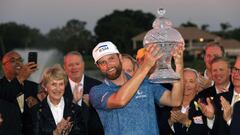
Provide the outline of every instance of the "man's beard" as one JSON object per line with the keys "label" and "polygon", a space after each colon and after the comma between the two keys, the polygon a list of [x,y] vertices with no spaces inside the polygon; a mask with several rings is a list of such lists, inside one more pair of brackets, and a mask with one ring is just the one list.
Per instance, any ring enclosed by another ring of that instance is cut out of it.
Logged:
{"label": "man's beard", "polygon": [[108,78],[110,80],[114,80],[118,78],[121,74],[122,70],[122,67],[120,63],[117,67],[114,68],[116,68],[116,72],[114,74],[110,74],[106,73],[106,78]]}

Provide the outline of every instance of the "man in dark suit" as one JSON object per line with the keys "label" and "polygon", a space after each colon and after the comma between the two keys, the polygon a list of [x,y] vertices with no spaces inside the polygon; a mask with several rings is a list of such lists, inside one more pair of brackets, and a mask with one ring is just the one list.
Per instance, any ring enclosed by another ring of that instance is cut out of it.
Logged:
{"label": "man in dark suit", "polygon": [[23,59],[21,57],[18,53],[14,51],[10,51],[3,56],[2,63],[2,67],[4,72],[4,76],[0,81],[1,88],[0,95],[0,99],[2,99],[12,103],[16,106],[21,114],[22,122],[23,135],[30,135],[32,134],[31,130],[31,126],[30,107],[29,105],[34,103],[29,103],[32,102],[37,101],[36,95],[37,95],[38,88],[38,84],[27,80],[28,77],[35,71],[37,66],[36,64],[31,62],[24,65],[23,63]]}
{"label": "man in dark suit", "polygon": [[211,134],[221,135],[222,134],[228,134],[229,132],[227,125],[222,116],[222,112],[221,108],[220,99],[221,94],[226,93],[229,95],[233,92],[233,86],[231,82],[230,81],[230,66],[228,62],[225,58],[220,57],[216,57],[212,62],[211,69],[211,75],[214,82],[214,86],[208,88],[200,92],[191,103],[190,105],[189,116],[193,123],[189,130],[193,129],[197,131],[198,125],[203,125],[208,127],[210,131]]}
{"label": "man in dark suit", "polygon": [[240,101],[239,101],[235,103],[233,111],[232,120],[230,128],[230,131],[231,135],[238,135],[239,134],[240,124]]}
{"label": "man in dark suit", "polygon": [[103,135],[104,133],[102,125],[99,117],[95,109],[94,109],[89,101],[89,95],[88,95],[90,90],[93,86],[101,84],[101,82],[97,80],[84,75],[84,69],[85,65],[82,56],[79,52],[73,51],[65,55],[64,60],[64,68],[66,73],[67,73],[69,81],[67,85],[65,90],[64,97],[69,98],[69,99],[74,101],[79,105],[84,107],[86,104],[89,109],[88,134],[91,135]]}
{"label": "man in dark suit", "polygon": [[20,116],[20,114],[17,107],[13,104],[4,100],[0,99],[0,112],[2,121],[0,123],[0,134],[3,135],[20,135],[21,133],[21,126],[20,128],[21,122],[19,114]]}
{"label": "man in dark suit", "polygon": [[238,56],[232,69],[231,78],[232,81],[234,86],[234,90],[233,94],[232,94],[230,99],[229,99],[226,97],[225,96],[221,97],[221,103],[223,111],[223,116],[222,116],[226,122],[230,127],[230,133],[231,135],[235,135],[239,134],[240,122],[240,102],[239,103],[240,99],[240,56]]}
{"label": "man in dark suit", "polygon": [[200,91],[209,87],[213,86],[213,81],[211,75],[211,64],[213,59],[217,57],[224,57],[225,53],[224,48],[221,46],[220,46],[218,42],[209,42],[204,48],[204,60],[205,68],[206,68],[203,74],[204,75],[199,75],[199,82],[200,86],[199,89]]}

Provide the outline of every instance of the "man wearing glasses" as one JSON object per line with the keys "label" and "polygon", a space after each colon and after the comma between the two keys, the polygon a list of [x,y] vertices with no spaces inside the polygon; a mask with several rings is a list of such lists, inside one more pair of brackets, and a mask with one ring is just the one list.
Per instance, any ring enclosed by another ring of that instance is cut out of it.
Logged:
{"label": "man wearing glasses", "polygon": [[240,124],[240,88],[240,56],[238,56],[232,69],[231,78],[232,82],[234,86],[234,91],[232,96],[232,100],[229,102],[223,97],[221,97],[221,103],[223,110],[223,115],[224,119],[230,127],[230,133],[231,135],[235,135],[239,134]]}
{"label": "man wearing glasses", "polygon": [[[0,79],[0,99],[2,99],[13,104],[18,108],[19,112],[19,117],[21,117],[22,121],[22,123],[18,126],[23,129],[22,134],[24,135],[28,135],[32,134],[31,131],[31,119],[29,114],[30,112],[29,108],[31,107],[30,102],[37,101],[36,95],[37,95],[38,88],[38,84],[27,80],[30,75],[35,71],[37,70],[37,66],[34,62],[30,62],[26,64],[23,64],[23,60],[21,56],[16,52],[14,51],[10,51],[3,56],[2,61],[2,67],[4,74],[3,78]],[[4,116],[2,116],[3,118],[4,120]]]}

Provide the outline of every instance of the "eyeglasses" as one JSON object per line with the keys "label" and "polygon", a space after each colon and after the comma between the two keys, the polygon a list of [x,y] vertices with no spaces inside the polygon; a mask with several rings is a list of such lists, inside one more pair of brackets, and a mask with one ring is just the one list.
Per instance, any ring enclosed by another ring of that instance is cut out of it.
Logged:
{"label": "eyeglasses", "polygon": [[232,73],[235,73],[240,74],[240,68],[234,67],[232,69]]}
{"label": "eyeglasses", "polygon": [[12,64],[14,64],[18,62],[22,63],[24,60],[24,59],[20,57],[16,58],[13,57],[11,58],[2,64],[6,64],[10,62]]}

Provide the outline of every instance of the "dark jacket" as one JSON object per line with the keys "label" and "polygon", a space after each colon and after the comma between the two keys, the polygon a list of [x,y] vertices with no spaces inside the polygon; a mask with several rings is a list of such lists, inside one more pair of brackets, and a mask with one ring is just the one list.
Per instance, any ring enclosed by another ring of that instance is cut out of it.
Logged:
{"label": "dark jacket", "polygon": [[[198,133],[202,132],[202,134],[208,134],[206,133],[213,135],[225,135],[229,134],[229,128],[223,118],[223,112],[221,108],[220,96],[222,96],[222,95],[228,100],[232,99],[231,98],[231,95],[233,91],[233,86],[231,82],[228,93],[226,92],[218,94],[216,92],[215,85],[208,88],[204,90],[199,93],[198,94],[190,104],[189,117],[193,122],[193,123],[188,130],[193,132],[194,134],[197,130]],[[215,110],[215,118],[214,123],[212,129],[209,129],[207,126],[207,119],[202,113],[199,107],[197,110],[196,104],[195,106],[194,102],[197,103],[199,98],[201,101],[202,102],[206,102],[206,99],[207,97],[212,98],[212,102],[214,106]],[[202,117],[203,123],[204,124],[196,124],[194,121],[194,117],[195,117],[198,116]]]}
{"label": "dark jacket", "polygon": [[230,127],[230,135],[239,135],[240,123],[240,101],[239,101],[235,103],[234,106],[233,110],[232,121]]}
{"label": "dark jacket", "polygon": [[16,105],[13,104],[4,100],[0,99],[0,113],[3,120],[3,122],[0,126],[0,135],[20,135],[21,133],[21,119],[19,111]]}
{"label": "dark jacket", "polygon": [[[89,110],[88,129],[88,134],[91,135],[104,135],[104,130],[97,112],[96,111],[91,104],[88,109]],[[87,76],[84,76],[84,84],[83,93],[85,94],[89,94],[90,91],[93,86],[103,83],[95,79],[91,78]],[[71,88],[69,81],[65,89],[64,97],[69,99],[72,100],[73,100],[73,96]]]}
{"label": "dark jacket", "polygon": [[[10,82],[4,77],[0,80],[1,89],[0,92],[0,99],[3,99],[17,106],[19,113],[21,113],[21,118],[22,120],[21,124],[23,131],[22,130],[23,135],[32,135],[31,119],[30,114],[30,109],[27,104],[26,101],[27,98],[31,96],[37,98],[36,96],[38,91],[38,84],[34,82],[26,80],[24,81],[24,85],[21,85],[16,78],[14,79]],[[22,94],[24,94],[24,111],[22,114],[21,112],[17,101],[17,97]]]}
{"label": "dark jacket", "polygon": [[[33,135],[52,135],[54,130],[56,129],[56,126],[53,115],[49,106],[47,102],[47,98],[44,99],[44,100],[35,106],[33,107],[32,111],[33,131]],[[73,126],[72,127],[69,135],[87,135],[87,120],[88,116],[86,108],[83,109],[83,108],[73,103],[65,98],[64,99],[65,104],[64,109],[63,116],[66,120],[70,115]]]}

